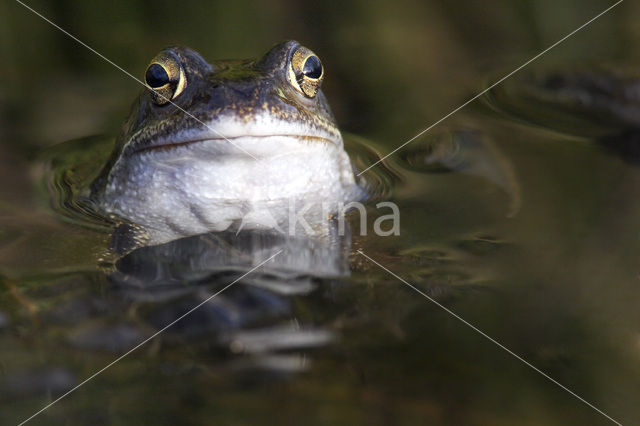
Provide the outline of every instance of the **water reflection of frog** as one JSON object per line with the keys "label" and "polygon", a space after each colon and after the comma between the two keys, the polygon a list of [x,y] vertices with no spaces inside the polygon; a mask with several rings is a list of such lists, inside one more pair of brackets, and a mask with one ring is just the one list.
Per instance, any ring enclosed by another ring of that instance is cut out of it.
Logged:
{"label": "water reflection of frog", "polygon": [[268,228],[285,223],[292,200],[299,204],[324,202],[333,204],[350,199],[354,189],[354,175],[340,133],[320,87],[325,70],[316,54],[294,41],[289,41],[275,46],[259,60],[206,62],[196,51],[181,47],[167,48],[153,59],[146,72],[146,84],[153,90],[145,90],[136,102],[109,161],[92,186],[92,196],[100,210],[131,221],[152,231],[152,241],[161,242],[180,236],[223,230],[236,225],[244,229]]}
{"label": "water reflection of frog", "polygon": [[[309,299],[300,299],[295,308],[292,298],[308,295],[320,285],[329,292],[332,280],[345,278],[348,274],[347,254],[350,249],[350,237],[338,235],[335,222],[329,239],[294,238],[274,232],[254,230],[237,234],[228,231],[187,237],[159,245],[138,248],[117,261],[109,278],[111,292],[119,296],[116,300],[128,301],[136,305],[136,323],[151,329],[161,329],[176,321],[163,335],[166,340],[182,344],[205,339],[221,349],[250,356],[230,360],[236,367],[265,370],[272,372],[291,372],[306,368],[309,363],[305,354],[309,349],[329,343],[334,335],[330,329],[299,319],[301,302]],[[100,324],[74,336],[73,343],[81,347],[100,348],[127,344],[116,339],[125,330],[130,334],[141,335],[139,330],[126,323],[113,326]],[[273,255],[273,260],[260,269],[244,276],[255,264]],[[184,314],[201,304],[198,308],[182,319]]]}

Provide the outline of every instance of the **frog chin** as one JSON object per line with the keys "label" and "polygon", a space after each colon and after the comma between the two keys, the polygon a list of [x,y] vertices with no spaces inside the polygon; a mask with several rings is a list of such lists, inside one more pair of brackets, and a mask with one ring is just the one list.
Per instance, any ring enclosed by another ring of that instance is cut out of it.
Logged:
{"label": "frog chin", "polygon": [[290,206],[313,203],[313,211],[320,211],[322,203],[336,207],[338,203],[348,200],[354,181],[349,160],[341,145],[316,138],[311,139],[298,135],[247,135],[234,137],[235,147],[224,139],[205,138],[197,141],[173,145],[169,148],[145,150],[118,162],[111,171],[101,202],[105,210],[150,229],[178,231],[183,236],[221,230],[240,224],[246,230],[254,223],[263,228],[282,224],[286,221]]}

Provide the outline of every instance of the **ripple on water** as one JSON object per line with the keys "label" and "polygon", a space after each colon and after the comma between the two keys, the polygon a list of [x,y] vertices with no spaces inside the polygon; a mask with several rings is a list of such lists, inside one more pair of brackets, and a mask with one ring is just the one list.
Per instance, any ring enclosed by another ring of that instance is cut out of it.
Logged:
{"label": "ripple on water", "polygon": [[483,98],[484,104],[493,110],[513,121],[521,122],[566,136],[575,137],[582,141],[593,142],[603,151],[616,155],[629,164],[636,165],[640,164],[640,76],[635,73],[602,67],[589,69],[542,70],[513,77],[490,91]]}
{"label": "ripple on water", "polygon": [[589,69],[541,69],[520,74],[507,80],[490,91],[482,98],[485,105],[513,120],[571,135],[590,138],[598,138],[624,128],[640,128],[640,78],[636,75],[616,70],[601,67]]}
{"label": "ripple on water", "polygon": [[518,179],[511,162],[496,145],[489,136],[478,130],[467,128],[462,129],[445,129],[426,136],[414,142],[398,153],[399,163],[406,170],[424,174],[457,173],[482,179],[496,186],[508,196],[510,201],[507,216],[514,216],[521,207],[521,190]]}
{"label": "ripple on water", "polygon": [[348,153],[356,174],[361,171],[368,170],[357,178],[357,183],[364,190],[366,199],[369,201],[388,199],[392,198],[394,193],[394,188],[402,183],[402,175],[394,166],[394,160],[393,156],[381,162],[376,164],[383,156],[381,149],[377,148],[375,144],[365,139],[355,135],[344,133],[344,139],[345,149]]}
{"label": "ripple on water", "polygon": [[43,186],[48,194],[52,209],[62,219],[84,227],[105,231],[109,231],[111,227],[111,222],[95,211],[87,197],[90,185],[102,168],[113,147],[113,139],[102,136],[94,136],[69,141],[52,147],[44,151],[40,156],[40,160],[44,167]]}

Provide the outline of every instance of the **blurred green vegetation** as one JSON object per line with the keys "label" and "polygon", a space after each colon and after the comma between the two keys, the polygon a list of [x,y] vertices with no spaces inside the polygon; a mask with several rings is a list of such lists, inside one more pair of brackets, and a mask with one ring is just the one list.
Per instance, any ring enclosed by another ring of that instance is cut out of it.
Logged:
{"label": "blurred green vegetation", "polygon": [[[325,89],[343,130],[371,136],[392,147],[445,114],[486,84],[486,75],[505,74],[614,3],[602,0],[524,0],[400,1],[302,2],[289,0],[235,1],[136,1],[84,2],[73,0],[30,0],[26,3],[136,76],[141,76],[148,61],[165,45],[186,44],[211,59],[256,57],[280,39],[297,39],[320,55],[328,71]],[[139,88],[133,80],[14,1],[0,3],[0,54],[2,61],[0,143],[45,145],[97,133],[115,134]],[[546,63],[622,61],[637,65],[635,51],[640,44],[640,31],[637,25],[640,6],[633,2],[626,2],[539,60]]]}

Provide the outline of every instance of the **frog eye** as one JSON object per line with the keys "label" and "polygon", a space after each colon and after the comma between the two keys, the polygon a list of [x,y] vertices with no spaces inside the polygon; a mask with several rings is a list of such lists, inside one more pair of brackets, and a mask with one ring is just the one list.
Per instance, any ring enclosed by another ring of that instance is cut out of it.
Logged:
{"label": "frog eye", "polygon": [[320,88],[321,83],[324,76],[324,70],[320,59],[311,50],[301,46],[294,51],[289,63],[288,78],[291,85],[300,93],[309,98],[315,97]]}
{"label": "frog eye", "polygon": [[176,58],[168,52],[161,52],[149,65],[145,74],[145,80],[146,84],[152,91],[152,101],[158,105],[163,105],[168,103],[182,93],[186,86],[186,79],[184,69]]}

